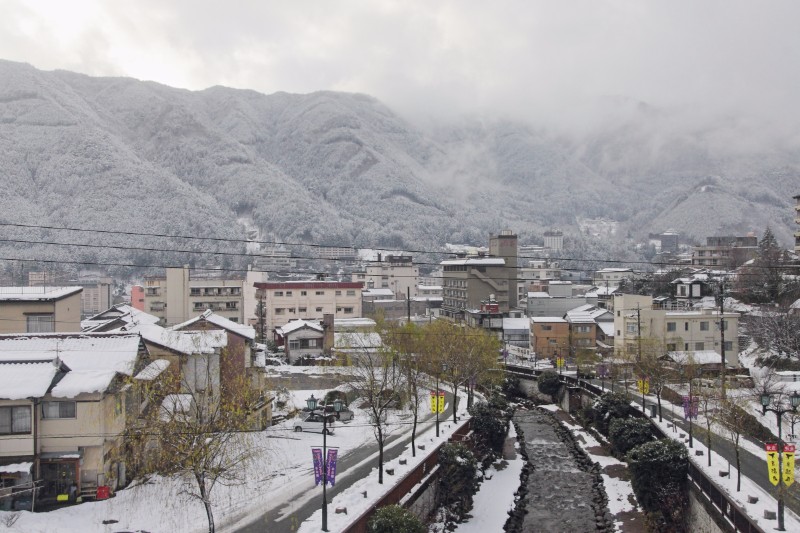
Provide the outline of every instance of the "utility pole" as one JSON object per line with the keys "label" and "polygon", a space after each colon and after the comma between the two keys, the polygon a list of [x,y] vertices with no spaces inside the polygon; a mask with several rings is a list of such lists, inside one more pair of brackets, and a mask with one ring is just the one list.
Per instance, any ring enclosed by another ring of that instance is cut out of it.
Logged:
{"label": "utility pole", "polygon": [[637,342],[638,346],[637,357],[637,363],[641,363],[641,340],[642,342],[641,333],[641,321],[640,306],[637,302],[637,307],[636,311],[637,315]]}
{"label": "utility pole", "polygon": [[720,281],[718,298],[719,314],[720,341],[721,343],[721,371],[720,369],[721,395],[722,399],[726,399],[726,365],[725,342],[725,322],[723,312],[724,314],[724,279]]}
{"label": "utility pole", "polygon": [[410,291],[410,287],[407,287],[407,320],[409,324],[411,321],[411,312]]}

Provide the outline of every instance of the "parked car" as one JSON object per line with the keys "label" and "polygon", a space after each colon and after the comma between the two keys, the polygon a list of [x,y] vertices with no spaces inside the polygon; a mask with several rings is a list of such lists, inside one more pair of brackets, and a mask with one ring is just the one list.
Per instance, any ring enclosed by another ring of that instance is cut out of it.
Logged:
{"label": "parked car", "polygon": [[[322,433],[324,425],[323,415],[320,413],[315,412],[303,415],[294,422],[294,431],[297,432],[305,431]],[[327,414],[325,415],[328,419],[327,424],[327,434],[334,434],[335,420],[335,416]]]}

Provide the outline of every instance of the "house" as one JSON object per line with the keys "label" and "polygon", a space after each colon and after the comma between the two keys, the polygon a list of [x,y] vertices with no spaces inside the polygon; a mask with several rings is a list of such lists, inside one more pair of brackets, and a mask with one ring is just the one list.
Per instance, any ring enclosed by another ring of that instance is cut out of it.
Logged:
{"label": "house", "polygon": [[696,365],[700,374],[706,374],[719,375],[721,367],[721,355],[715,351],[711,350],[701,350],[692,352],[680,351],[671,351],[659,358],[660,359],[674,364],[679,371],[686,368],[687,365]]}
{"label": "house", "polygon": [[56,287],[39,286],[35,287],[0,287],[0,334],[7,333],[17,333],[80,332],[81,300],[82,287]]}
{"label": "house", "polygon": [[586,304],[567,312],[564,317],[569,326],[570,340],[570,346],[574,354],[579,350],[606,353],[613,349],[613,314],[609,311],[590,304]]}
{"label": "house", "polygon": [[283,346],[285,355],[289,364],[295,364],[299,361],[317,358],[324,355],[325,330],[320,322],[300,319],[296,319],[276,329],[274,339],[275,343],[279,346]]}
{"label": "house", "polygon": [[570,337],[569,330],[569,325],[565,319],[559,316],[552,316],[550,317],[531,317],[531,346],[539,358],[548,358],[553,359],[558,356],[568,354]]}
{"label": "house", "polygon": [[125,466],[118,457],[127,421],[125,383],[145,365],[148,355],[140,335],[128,333],[51,333],[47,334],[0,335],[0,465],[31,463],[32,479],[42,482],[38,497],[45,501],[56,501],[60,495],[67,494],[74,483],[76,492],[87,497],[94,496],[98,486],[109,486],[113,489],[125,483]]}
{"label": "house", "polygon": [[118,330],[123,327],[132,324],[156,324],[160,321],[159,317],[151,315],[132,306],[127,304],[117,304],[100,313],[81,321],[81,330],[84,332],[106,332]]}

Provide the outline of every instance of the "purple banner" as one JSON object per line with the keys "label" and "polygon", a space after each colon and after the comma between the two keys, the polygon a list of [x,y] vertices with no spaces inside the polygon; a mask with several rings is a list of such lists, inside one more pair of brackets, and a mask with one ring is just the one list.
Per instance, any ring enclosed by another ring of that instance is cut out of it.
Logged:
{"label": "purple banner", "polygon": [[698,417],[699,407],[699,397],[695,396],[694,396],[692,400],[692,415],[695,419]]}
{"label": "purple banner", "polygon": [[336,468],[337,455],[338,449],[328,449],[327,466],[327,481],[329,481],[331,486],[334,486],[335,482]]}
{"label": "purple banner", "polygon": [[312,448],[313,464],[314,470],[315,484],[319,485],[322,479],[322,458],[323,460],[322,451],[320,448]]}
{"label": "purple banner", "polygon": [[698,417],[699,407],[699,397],[695,396],[692,397],[690,402],[690,396],[682,396],[683,402],[684,415],[685,419],[694,418],[696,419]]}
{"label": "purple banner", "polygon": [[597,366],[598,375],[602,378],[604,378],[608,376],[608,370],[606,366],[607,365],[601,364]]}

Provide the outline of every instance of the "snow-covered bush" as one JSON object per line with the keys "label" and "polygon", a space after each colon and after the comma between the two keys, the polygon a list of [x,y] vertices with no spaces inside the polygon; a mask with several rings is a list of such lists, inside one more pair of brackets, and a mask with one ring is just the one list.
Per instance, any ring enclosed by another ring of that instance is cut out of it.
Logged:
{"label": "snow-covered bush", "polygon": [[632,418],[612,418],[609,427],[608,434],[611,445],[615,453],[621,457],[637,446],[644,444],[653,440],[653,436],[649,420],[644,419]]}
{"label": "snow-covered bush", "polygon": [[406,509],[399,505],[388,505],[378,509],[369,521],[367,529],[368,533],[424,533],[428,530],[415,515]]}
{"label": "snow-covered bush", "polygon": [[689,458],[687,448],[681,443],[668,438],[643,444],[630,451],[627,457],[631,476],[631,483],[637,499],[648,514],[648,520],[653,531],[686,531],[685,516],[688,505],[687,471]]}

